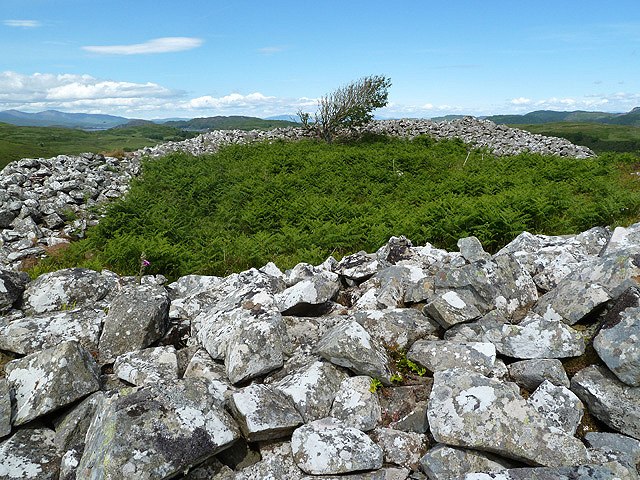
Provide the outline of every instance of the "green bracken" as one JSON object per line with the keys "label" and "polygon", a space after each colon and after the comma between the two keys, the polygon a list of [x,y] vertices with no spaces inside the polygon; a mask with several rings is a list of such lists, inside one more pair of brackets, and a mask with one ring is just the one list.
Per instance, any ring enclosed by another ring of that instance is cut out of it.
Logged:
{"label": "green bracken", "polygon": [[581,160],[531,154],[497,158],[484,152],[472,151],[467,159],[468,147],[458,140],[435,141],[425,136],[411,140],[372,136],[355,141],[329,144],[313,141],[288,142],[280,141],[227,146],[216,154],[197,157],[179,153],[144,162],[143,175],[132,183],[129,195],[107,207],[99,225],[88,232],[88,238],[72,244],[68,250],[36,266],[31,275],[70,266],[107,267],[121,274],[135,275],[139,270],[140,255],[144,251],[150,264],[145,273],[162,273],[171,279],[191,273],[224,275],[273,261],[281,268],[289,268],[299,262],[320,263],[332,254],[337,258],[360,250],[375,251],[393,235],[405,235],[417,245],[429,243],[455,251],[457,239],[474,234],[488,251],[494,252],[523,231],[550,234],[573,234],[598,225],[625,225],[637,220],[640,209],[639,177],[634,174],[639,157],[632,154],[604,154],[597,158]]}

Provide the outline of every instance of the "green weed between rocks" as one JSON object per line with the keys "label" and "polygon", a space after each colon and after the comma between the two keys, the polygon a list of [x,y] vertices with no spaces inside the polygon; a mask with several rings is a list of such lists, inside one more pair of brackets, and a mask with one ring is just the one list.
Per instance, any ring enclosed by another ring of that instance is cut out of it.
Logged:
{"label": "green weed between rocks", "polygon": [[375,251],[393,235],[405,235],[417,245],[429,243],[456,251],[457,239],[475,234],[487,250],[494,252],[524,230],[535,233],[572,234],[599,225],[629,224],[638,219],[640,208],[639,176],[631,175],[639,158],[631,154],[606,154],[595,159],[579,160],[531,154],[497,158],[482,152],[468,152],[468,147],[458,140],[435,141],[424,136],[411,140],[375,136],[358,141],[330,144],[311,141],[289,142],[280,141],[228,146],[214,155],[196,157],[178,153],[145,162],[142,176],[133,181],[129,195],[107,207],[99,225],[89,231],[87,237],[36,266],[31,274],[73,266],[108,268],[120,274],[137,275],[142,251],[150,263],[145,273],[161,273],[172,279],[188,274],[226,275],[273,261],[281,268],[289,268],[299,262],[320,263],[332,254],[338,258],[360,250]]}

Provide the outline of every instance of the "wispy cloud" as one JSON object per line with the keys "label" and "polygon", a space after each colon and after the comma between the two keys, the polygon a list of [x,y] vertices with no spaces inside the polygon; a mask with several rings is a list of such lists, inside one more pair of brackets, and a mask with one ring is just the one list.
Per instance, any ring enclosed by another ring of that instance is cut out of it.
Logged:
{"label": "wispy cloud", "polygon": [[36,28],[41,26],[41,22],[34,20],[25,20],[12,19],[8,20],[4,20],[3,23],[5,26],[21,28]]}
{"label": "wispy cloud", "polygon": [[127,45],[91,46],[87,46],[81,47],[86,51],[97,54],[110,55],[128,55],[151,54],[174,52],[189,50],[200,47],[204,42],[202,39],[189,37],[164,37],[150,40],[144,43]]}
{"label": "wispy cloud", "polygon": [[270,56],[284,51],[287,50],[287,47],[281,46],[266,46],[268,47],[263,47],[259,49],[258,50],[259,53],[266,56]]}
{"label": "wispy cloud", "polygon": [[524,97],[519,97],[511,100],[510,101],[511,104],[516,105],[527,105],[531,103],[532,102],[531,99]]}

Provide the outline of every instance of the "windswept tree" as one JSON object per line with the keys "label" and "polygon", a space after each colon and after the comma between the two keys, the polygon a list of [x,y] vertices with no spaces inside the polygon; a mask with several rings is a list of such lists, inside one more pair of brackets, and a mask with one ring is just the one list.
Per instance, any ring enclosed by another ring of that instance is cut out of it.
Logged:
{"label": "windswept tree", "polygon": [[312,122],[311,114],[301,110],[297,112],[304,127],[326,141],[331,142],[338,132],[343,129],[351,129],[355,127],[365,125],[373,119],[373,110],[386,106],[388,99],[388,90],[391,85],[390,79],[380,75],[376,75],[362,78],[338,89],[320,98],[318,104],[318,111],[314,114]]}

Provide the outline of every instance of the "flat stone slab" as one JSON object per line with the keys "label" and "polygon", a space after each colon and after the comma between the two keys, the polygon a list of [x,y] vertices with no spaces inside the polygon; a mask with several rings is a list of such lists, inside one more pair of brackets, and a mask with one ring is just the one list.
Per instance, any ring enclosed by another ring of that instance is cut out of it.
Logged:
{"label": "flat stone slab", "polygon": [[371,391],[371,378],[367,376],[356,376],[344,379],[341,384],[336,394],[331,410],[331,416],[341,421],[344,425],[356,428],[363,431],[369,431],[375,428],[381,420],[381,410],[377,394]]}
{"label": "flat stone slab", "polygon": [[496,359],[496,348],[492,343],[472,342],[456,342],[445,340],[420,340],[415,342],[407,353],[407,359],[420,364],[432,372],[455,368],[463,368],[475,371],[487,375],[494,370]]}
{"label": "flat stone slab", "polygon": [[583,355],[585,348],[585,341],[579,333],[559,320],[549,320],[531,312],[519,325],[504,325],[499,328],[494,328],[486,332],[483,336],[484,340],[494,344],[498,352],[504,355],[520,359],[545,358],[565,358]]}
{"label": "flat stone slab", "polygon": [[456,480],[460,478],[464,475],[471,472],[498,472],[506,470],[513,467],[513,463],[503,458],[487,453],[474,450],[452,447],[442,444],[438,444],[429,451],[419,460],[421,471],[425,472],[430,479],[445,480]]}
{"label": "flat stone slab", "polygon": [[245,438],[250,442],[270,440],[288,436],[295,428],[305,422],[288,396],[273,387],[267,385],[253,384],[236,392],[231,395],[231,408]]}
{"label": "flat stone slab", "polygon": [[450,445],[477,449],[520,460],[534,465],[555,466],[574,465],[581,462],[586,462],[587,456],[586,448],[578,439],[551,429],[547,421],[510,386],[506,384],[474,372],[460,369],[451,369],[435,373],[433,388],[429,399],[428,418],[431,432],[436,441]]}
{"label": "flat stone slab", "polygon": [[77,471],[77,478],[119,478],[123,479],[158,478],[171,478],[223,450],[240,437],[240,432],[230,415],[215,405],[215,399],[210,395],[208,381],[201,379],[185,379],[157,387],[153,386],[123,390],[103,403],[94,416],[86,436],[86,446]]}
{"label": "flat stone slab", "polygon": [[298,467],[306,473],[314,475],[323,475],[340,474],[363,470],[381,469],[383,462],[383,451],[365,434],[359,430],[345,425],[333,418],[328,417],[302,426],[294,431],[291,440],[291,446],[294,460]]}
{"label": "flat stone slab", "polygon": [[550,427],[557,430],[559,432],[574,436],[584,413],[584,406],[577,396],[567,388],[562,386],[557,386],[548,381],[544,381],[533,393],[528,399],[528,403],[534,407],[547,421]]}
{"label": "flat stone slab", "polygon": [[556,359],[528,359],[512,363],[507,366],[509,373],[512,380],[522,387],[531,392],[535,390],[543,381],[548,380],[555,385],[569,387],[570,383],[568,377],[560,360]]}
{"label": "flat stone slab", "polygon": [[156,384],[165,381],[172,381],[178,379],[178,365],[175,347],[171,346],[148,348],[123,354],[116,358],[113,368],[115,374],[121,379],[129,383],[137,386],[141,386],[145,384]]}
{"label": "flat stone slab", "polygon": [[560,320],[569,325],[573,325],[590,313],[611,299],[609,292],[602,286],[596,283],[584,283],[586,282],[567,279],[560,282],[557,287],[548,292],[539,299],[534,309],[535,312],[550,320]]}
{"label": "flat stone slab", "polygon": [[60,457],[56,449],[54,438],[55,434],[53,430],[41,428],[37,429],[20,429],[12,436],[0,444],[0,476],[3,480],[18,479],[58,480],[60,465]]}
{"label": "flat stone slab", "polygon": [[357,322],[348,320],[339,324],[327,332],[323,336],[316,345],[316,353],[332,363],[349,369],[358,375],[366,375],[378,379],[386,385],[391,385],[391,372],[388,366],[389,360],[385,350],[373,340],[367,331]]}
{"label": "flat stone slab", "polygon": [[86,308],[79,308],[56,313],[48,313],[25,317],[11,321],[5,326],[0,328],[0,349],[6,350],[23,355],[32,353],[55,346],[64,341],[76,340],[90,351],[97,352],[101,326],[106,315],[102,309]]}
{"label": "flat stone slab", "polygon": [[13,424],[17,426],[69,404],[100,389],[100,371],[94,359],[81,345],[74,341],[69,341],[52,348],[38,352],[10,362],[6,365],[7,380],[15,395],[15,409],[13,413]]}
{"label": "flat stone slab", "polygon": [[604,325],[593,341],[593,345],[598,354],[608,367],[622,382],[634,387],[640,387],[640,307],[626,309],[620,312],[614,322]]}
{"label": "flat stone slab", "polygon": [[590,366],[576,373],[571,380],[571,389],[587,406],[590,413],[616,431],[640,440],[640,387],[631,387],[623,383],[604,367]]}

